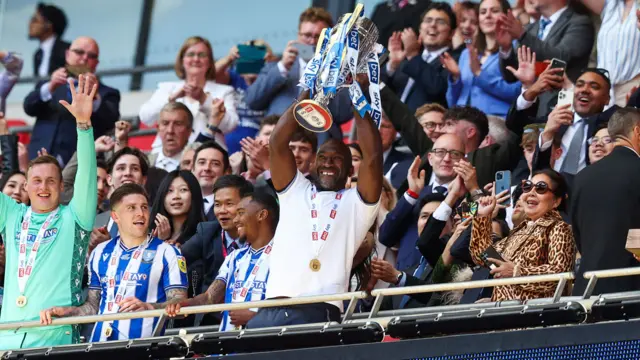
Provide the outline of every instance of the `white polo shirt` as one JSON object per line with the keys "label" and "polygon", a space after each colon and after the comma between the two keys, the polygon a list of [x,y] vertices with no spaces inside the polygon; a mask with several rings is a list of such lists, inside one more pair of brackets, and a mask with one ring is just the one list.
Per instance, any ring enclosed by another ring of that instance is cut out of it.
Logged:
{"label": "white polo shirt", "polygon": [[[342,293],[348,291],[349,277],[355,253],[364,240],[368,230],[372,225],[377,215],[379,204],[367,204],[361,199],[357,189],[344,190],[338,205],[335,218],[332,222],[328,237],[317,257],[321,264],[320,270],[315,272],[310,269],[310,263],[316,256],[314,241],[312,239],[311,197],[313,184],[298,171],[295,178],[287,188],[278,194],[280,206],[280,220],[274,238],[274,243],[270,261],[270,274],[267,283],[266,298],[294,297]],[[336,199],[336,192],[322,191],[317,193],[318,213],[318,226],[324,228],[329,218],[329,214]],[[343,309],[342,301],[329,303]]]}

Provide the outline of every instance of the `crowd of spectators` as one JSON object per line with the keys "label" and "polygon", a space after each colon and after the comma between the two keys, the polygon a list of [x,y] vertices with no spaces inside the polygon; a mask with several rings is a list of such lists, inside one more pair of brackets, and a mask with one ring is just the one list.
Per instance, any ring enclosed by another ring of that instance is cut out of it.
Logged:
{"label": "crowd of spectators", "polygon": [[[192,35],[182,44],[175,59],[175,81],[161,82],[139,109],[140,121],[158,132],[148,152],[130,146],[132,124],[119,118],[120,93],[95,75],[101,53],[97,42],[87,35],[63,42],[67,19],[61,8],[39,3],[29,24],[29,37],[40,42],[34,57],[34,75],[41,78],[24,100],[24,111],[35,119],[30,144],[20,144],[0,113],[0,148],[2,155],[0,209],[0,290],[3,295],[0,322],[39,320],[46,326],[58,317],[165,309],[172,327],[220,324],[220,331],[340,320],[345,305],[339,302],[234,311],[184,317],[179,310],[188,306],[339,293],[350,291],[577,271],[576,282],[566,290],[581,296],[586,286],[580,275],[586,271],[639,266],[639,259],[625,249],[628,230],[640,227],[640,189],[635,182],[640,170],[640,9],[635,0],[526,0],[511,4],[504,0],[463,1],[451,6],[446,2],[393,0],[381,2],[371,14],[390,56],[381,66],[382,119],[379,126],[354,111],[347,91],[339,92],[329,105],[335,124],[324,134],[304,131],[294,119],[292,105],[310,96],[297,85],[307,61],[301,51],[316,44],[323,28],[335,25],[329,12],[311,7],[300,15],[297,35],[279,56],[261,39],[249,39],[216,59],[209,39]],[[83,335],[88,342],[151,337],[157,318],[101,322],[82,326],[58,326],[0,331],[0,349],[71,344]],[[382,310],[551,297],[556,289],[553,282],[388,297]],[[0,50],[0,108],[23,69],[20,55]],[[600,280],[593,293],[639,290],[640,278]],[[238,69],[244,46],[264,49],[264,65],[252,73]],[[346,141],[340,125],[352,122],[355,136]],[[369,83],[365,75],[354,79],[367,94]],[[367,311],[373,303],[364,299],[357,308]],[[588,64],[594,46],[597,64]]]}

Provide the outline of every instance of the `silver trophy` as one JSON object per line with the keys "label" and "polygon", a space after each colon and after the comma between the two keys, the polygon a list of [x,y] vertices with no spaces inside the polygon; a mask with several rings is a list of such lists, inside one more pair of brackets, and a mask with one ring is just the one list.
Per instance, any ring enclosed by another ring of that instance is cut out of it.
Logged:
{"label": "silver trophy", "polygon": [[[354,105],[363,115],[365,111],[373,111],[372,107],[367,101],[355,80],[356,74],[369,73],[370,80],[374,79],[374,91],[377,91],[379,74],[378,55],[383,49],[377,42],[379,34],[377,27],[371,20],[363,16],[363,6],[359,3],[353,13],[342,15],[334,28],[324,30],[319,40],[314,58],[308,63],[300,81],[300,86],[311,91],[311,99],[307,99],[300,102],[294,107],[294,115],[299,124],[308,130],[315,132],[325,132],[331,127],[333,120],[328,107],[329,102],[335,97],[338,91],[348,88]],[[379,92],[377,96],[379,106]]]}

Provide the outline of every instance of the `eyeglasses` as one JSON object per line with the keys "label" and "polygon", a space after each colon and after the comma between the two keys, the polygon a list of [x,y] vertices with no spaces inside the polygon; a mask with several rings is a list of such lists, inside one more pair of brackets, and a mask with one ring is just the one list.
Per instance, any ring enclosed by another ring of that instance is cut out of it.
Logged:
{"label": "eyeglasses", "polygon": [[536,193],[542,195],[549,191],[553,191],[546,182],[542,181],[539,182],[535,184],[529,180],[523,180],[521,187],[524,194],[528,193],[534,189]]}
{"label": "eyeglasses", "polygon": [[189,52],[185,53],[184,57],[190,58],[197,57],[195,58],[203,59],[208,58],[208,54],[205,52]]}
{"label": "eyeglasses", "polygon": [[94,60],[98,59],[98,54],[93,52],[88,52],[82,49],[71,49],[71,51],[75,54],[80,57],[82,57],[86,54],[88,58]]}
{"label": "eyeglasses", "polygon": [[605,145],[609,144],[613,142],[613,139],[609,136],[597,137],[596,136],[589,138],[587,141],[589,146],[593,145],[591,144],[601,143]]}
{"label": "eyeglasses", "polygon": [[432,121],[428,121],[422,124],[423,128],[427,129],[428,130],[434,130],[439,128],[440,129],[444,128],[445,124],[443,123],[437,123]]}
{"label": "eyeglasses", "polygon": [[441,159],[442,159],[448,154],[453,161],[458,161],[462,159],[465,155],[463,152],[455,150],[450,150],[439,148],[437,149],[433,149],[429,152],[433,154],[436,158]]}
{"label": "eyeglasses", "polygon": [[321,34],[320,33],[316,34],[309,32],[304,33],[300,32],[299,31],[298,35],[308,40],[312,40],[317,41],[319,38]]}
{"label": "eyeglasses", "polygon": [[434,21],[437,26],[445,27],[446,26],[450,26],[446,19],[439,18],[425,17],[423,21],[426,25],[430,25],[434,23]]}

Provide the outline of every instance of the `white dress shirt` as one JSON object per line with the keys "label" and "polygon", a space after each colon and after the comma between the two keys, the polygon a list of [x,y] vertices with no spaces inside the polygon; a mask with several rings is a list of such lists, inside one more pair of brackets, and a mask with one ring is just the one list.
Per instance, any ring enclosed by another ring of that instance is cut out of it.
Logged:
{"label": "white dress shirt", "polygon": [[214,194],[210,194],[212,195],[205,196],[203,197],[204,207],[204,213],[207,214],[214,204]]}
{"label": "white dress shirt", "polygon": [[[189,139],[189,143],[194,142],[199,133],[207,134],[206,128],[211,111],[211,106],[214,99],[223,99],[226,112],[218,127],[223,134],[216,134],[215,141],[225,148],[224,134],[228,133],[234,130],[240,121],[236,111],[236,106],[234,90],[231,86],[220,84],[210,80],[206,82],[203,90],[207,95],[206,99],[201,105],[199,102],[184,98],[180,98],[175,101],[180,102],[189,108],[194,116],[192,133]],[[139,115],[141,122],[148,126],[152,126],[157,123],[161,109],[167,104],[170,96],[184,86],[185,81],[183,80],[172,82],[161,82],[151,98],[144,103],[140,108]],[[161,139],[157,136],[152,145],[152,153],[160,153],[162,143]]]}
{"label": "white dress shirt", "polygon": [[54,44],[57,37],[56,36],[52,36],[47,39],[41,42],[40,47],[42,51],[42,60],[38,69],[38,76],[43,77],[48,77],[49,65]]}
{"label": "white dress shirt", "polygon": [[[308,63],[301,59],[303,58],[298,57],[297,59],[299,64],[299,77],[301,78],[303,74],[307,64]],[[282,76],[286,78],[288,75],[289,69],[288,71],[282,62],[283,61],[279,61],[277,64],[278,69]]]}
{"label": "white dress shirt", "polygon": [[[556,161],[554,165],[554,170],[560,171],[568,153],[569,147],[573,138],[576,133],[579,123],[585,121],[576,113],[574,113],[574,120],[572,125],[568,127],[562,138],[561,145],[562,153]],[[588,126],[585,122],[583,129],[584,133],[583,142],[580,153],[578,168],[578,172],[586,167],[586,151],[584,151],[584,144],[588,139]],[[539,136],[539,146],[541,151],[545,151],[551,147],[553,141],[548,141],[543,144],[542,141],[542,135]]]}
{"label": "white dress shirt", "polygon": [[[441,186],[448,190],[448,186],[449,186],[451,182],[442,184],[440,183],[439,182],[435,176],[435,173],[432,173],[430,181],[428,185],[425,185],[434,189],[439,186]],[[409,204],[414,205],[418,202],[418,199],[415,199],[411,197],[405,192],[403,196],[404,196],[405,199]]]}
{"label": "white dress shirt", "polygon": [[168,172],[175,170],[179,167],[182,154],[181,152],[172,157],[167,156],[160,150],[156,159],[155,164],[152,164],[152,166],[162,169]]}

